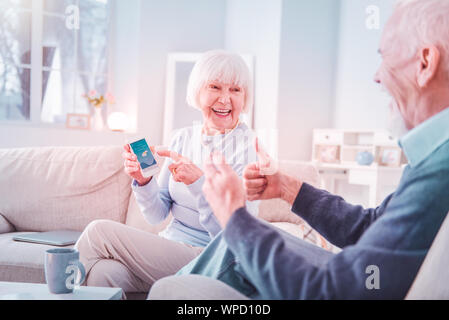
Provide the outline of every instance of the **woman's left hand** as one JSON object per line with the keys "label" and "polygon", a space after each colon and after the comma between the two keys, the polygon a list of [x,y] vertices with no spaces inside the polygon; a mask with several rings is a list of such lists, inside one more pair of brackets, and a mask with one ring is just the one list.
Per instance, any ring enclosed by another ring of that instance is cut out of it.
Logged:
{"label": "woman's left hand", "polygon": [[173,151],[167,150],[160,150],[156,152],[159,156],[171,158],[174,162],[168,166],[168,168],[172,174],[173,178],[176,182],[181,182],[187,185],[193,184],[195,182],[204,174],[202,170],[195,165],[191,160]]}

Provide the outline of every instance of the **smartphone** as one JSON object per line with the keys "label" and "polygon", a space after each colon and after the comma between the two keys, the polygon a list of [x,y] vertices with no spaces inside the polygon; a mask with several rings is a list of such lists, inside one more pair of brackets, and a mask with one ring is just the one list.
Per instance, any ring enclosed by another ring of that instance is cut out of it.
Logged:
{"label": "smartphone", "polygon": [[147,178],[152,176],[158,172],[159,172],[160,168],[154,156],[151,151],[150,147],[149,147],[145,138],[142,138],[128,143],[132,152],[137,156],[137,159],[140,164],[142,175]]}

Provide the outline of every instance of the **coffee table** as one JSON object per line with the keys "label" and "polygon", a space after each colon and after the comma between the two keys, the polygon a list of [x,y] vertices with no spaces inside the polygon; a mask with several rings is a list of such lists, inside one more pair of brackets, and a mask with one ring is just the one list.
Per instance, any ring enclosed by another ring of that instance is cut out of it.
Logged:
{"label": "coffee table", "polygon": [[26,283],[16,282],[0,282],[0,300],[120,300],[122,296],[122,288],[116,288],[92,287],[83,286],[74,289],[73,293],[65,294],[53,294],[49,292],[47,284]]}

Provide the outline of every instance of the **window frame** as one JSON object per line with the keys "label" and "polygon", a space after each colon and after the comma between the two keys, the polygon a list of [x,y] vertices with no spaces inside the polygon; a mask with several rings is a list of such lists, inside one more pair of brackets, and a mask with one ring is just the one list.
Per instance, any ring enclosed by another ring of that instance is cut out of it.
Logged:
{"label": "window frame", "polygon": [[[73,69],[59,69],[43,66],[43,37],[44,15],[66,19],[66,14],[50,12],[44,10],[44,0],[33,0],[31,3],[31,9],[27,8],[16,8],[21,12],[29,12],[31,15],[31,42],[30,46],[31,54],[30,64],[16,64],[17,67],[30,70],[30,114],[29,119],[23,120],[16,120],[0,119],[0,125],[19,125],[39,127],[66,128],[65,123],[51,123],[41,121],[42,103],[43,105],[42,96],[43,72],[47,71],[72,72],[78,75],[89,76],[96,76],[106,78],[108,90],[110,89],[113,72],[111,69],[112,53],[111,45],[107,46],[106,50],[108,57],[108,69],[106,74],[81,71],[77,68]],[[114,17],[115,5],[113,0],[109,8],[110,24]],[[75,38],[75,61],[78,61],[78,30],[75,31],[77,35]],[[109,40],[113,38],[114,29],[109,25],[108,39],[108,43],[112,43]],[[75,89],[73,93],[74,105],[76,102]],[[76,0],[77,5],[79,0]]]}

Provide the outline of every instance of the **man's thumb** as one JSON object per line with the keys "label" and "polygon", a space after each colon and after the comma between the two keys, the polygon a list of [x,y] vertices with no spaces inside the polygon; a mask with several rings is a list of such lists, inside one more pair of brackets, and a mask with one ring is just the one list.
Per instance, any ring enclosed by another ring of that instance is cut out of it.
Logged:
{"label": "man's thumb", "polygon": [[257,137],[255,139],[255,148],[257,155],[258,159],[259,167],[263,167],[269,165],[271,159],[267,152],[262,148]]}
{"label": "man's thumb", "polygon": [[272,175],[276,173],[278,168],[277,164],[261,146],[257,137],[256,136],[255,143],[255,149],[257,154],[258,160],[258,164],[260,173],[266,175]]}

